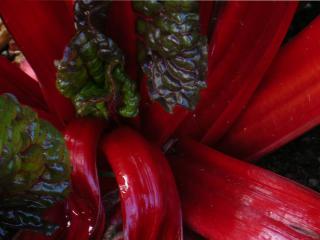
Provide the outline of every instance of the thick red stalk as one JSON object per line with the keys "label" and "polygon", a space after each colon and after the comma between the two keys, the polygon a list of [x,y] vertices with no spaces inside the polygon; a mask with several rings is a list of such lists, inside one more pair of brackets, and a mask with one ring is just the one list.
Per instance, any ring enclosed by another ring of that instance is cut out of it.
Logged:
{"label": "thick red stalk", "polygon": [[202,142],[212,144],[221,138],[234,122],[253,93],[278,50],[288,28],[296,8],[297,2],[228,2],[222,10],[221,17],[217,22],[211,41],[209,48],[209,59],[208,88],[202,91],[201,98],[194,112],[190,114],[180,126],[178,131],[179,135],[190,135]]}
{"label": "thick red stalk", "polygon": [[183,238],[182,215],[181,211],[180,200],[176,186],[175,180],[172,173],[167,161],[160,149],[154,146],[150,146],[153,155],[152,155],[158,166],[158,171],[162,180],[163,190],[165,194],[165,203],[166,205],[165,214],[162,227],[158,236],[157,235],[157,239],[176,240],[182,240]]}
{"label": "thick red stalk", "polygon": [[132,240],[139,239],[160,239],[158,238],[171,240],[182,239],[182,225],[179,199],[174,180],[166,160],[160,151],[152,146],[137,133],[129,128],[120,128],[107,135],[102,144],[103,151],[116,177],[119,187],[121,200],[124,230],[124,239],[128,239]]}
{"label": "thick red stalk", "polygon": [[19,68],[19,67],[11,63],[6,59],[0,56],[0,94],[6,93],[10,93],[16,96],[21,103],[27,105],[44,110],[48,110],[46,105],[40,88],[38,83],[23,72]]}
{"label": "thick red stalk", "polygon": [[320,195],[289,180],[263,169],[227,156],[192,140],[185,139],[180,143],[178,151],[182,154],[172,158],[171,161],[181,195],[184,220],[192,229],[208,239],[222,240],[241,239],[255,240],[264,239],[298,240],[303,239],[318,239],[320,235],[320,220],[319,216],[320,200]]}
{"label": "thick red stalk", "polygon": [[74,121],[68,125],[65,134],[66,141],[70,154],[73,169],[71,177],[72,183],[72,192],[67,201],[70,221],[70,225],[67,230],[66,238],[71,240],[76,239],[101,239],[103,233],[105,221],[105,214],[101,199],[96,164],[96,154],[98,141],[105,127],[105,123],[102,121],[91,119],[80,119]]}
{"label": "thick red stalk", "polygon": [[218,145],[218,149],[242,159],[253,160],[258,158],[282,146],[320,123],[320,46],[320,42],[316,40],[320,37],[320,16],[310,24],[310,25],[283,48],[278,55],[268,72],[263,83],[256,93],[245,111]]}
{"label": "thick red stalk", "polygon": [[73,108],[70,102],[60,94],[56,88],[56,69],[54,65],[54,60],[61,59],[64,48],[74,34],[72,7],[72,1],[31,1],[9,0],[0,0],[0,14],[3,18],[8,29],[13,36],[17,44],[33,68],[39,79],[47,104],[52,112],[56,114],[64,121],[74,118]]}

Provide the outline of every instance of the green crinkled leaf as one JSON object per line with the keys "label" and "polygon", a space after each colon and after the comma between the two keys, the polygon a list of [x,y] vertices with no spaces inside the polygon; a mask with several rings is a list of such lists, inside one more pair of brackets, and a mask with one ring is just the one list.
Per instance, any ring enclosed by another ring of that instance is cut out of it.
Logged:
{"label": "green crinkled leaf", "polygon": [[177,104],[189,109],[194,109],[199,99],[199,91],[207,86],[205,82],[207,71],[207,41],[206,37],[200,35],[199,26],[198,3],[195,1],[158,1],[151,0],[147,1],[136,1],[133,3],[135,10],[143,14],[149,18],[146,22],[143,17],[137,20],[137,31],[143,38],[143,42],[139,44],[139,54],[138,58],[141,63],[142,69],[148,78],[148,82],[149,94],[152,99],[160,102],[167,111],[172,112],[173,108]]}
{"label": "green crinkled leaf", "polygon": [[47,234],[51,234],[58,226],[45,222],[42,218],[43,211],[57,202],[61,200],[68,194],[70,187],[70,179],[71,167],[68,153],[65,144],[63,136],[49,123],[38,118],[37,114],[28,107],[20,105],[13,95],[5,94],[0,97],[0,115],[5,117],[0,118],[0,140],[1,144],[0,153],[0,238],[6,238],[10,231],[14,230],[27,229],[41,231]]}
{"label": "green crinkled leaf", "polygon": [[106,10],[109,4],[109,1],[76,1],[75,6],[75,21],[78,31],[66,48],[62,60],[56,62],[57,72],[57,87],[63,95],[71,99],[79,116],[92,116],[106,119],[111,115],[117,113],[125,117],[135,117],[138,113],[139,97],[135,82],[131,81],[124,71],[124,57],[121,51],[114,42],[103,34],[101,24],[105,20],[106,14]]}

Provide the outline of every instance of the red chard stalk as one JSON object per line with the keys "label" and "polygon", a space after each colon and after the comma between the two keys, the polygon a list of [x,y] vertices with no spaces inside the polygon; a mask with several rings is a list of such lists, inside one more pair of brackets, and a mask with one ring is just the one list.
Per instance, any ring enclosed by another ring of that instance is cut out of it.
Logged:
{"label": "red chard stalk", "polygon": [[171,158],[171,162],[182,201],[184,219],[190,228],[207,239],[227,240],[236,239],[318,239],[320,235],[320,220],[319,216],[320,198],[319,194],[266,170],[232,158],[192,140],[184,139],[180,142],[178,149],[180,154]]}
{"label": "red chard stalk", "polygon": [[93,119],[81,119],[73,122],[68,125],[65,132],[65,138],[70,154],[71,161],[73,168],[71,179],[73,187],[73,191],[67,200],[67,209],[70,220],[70,226],[67,227],[66,239],[70,240],[75,239],[100,239],[102,235],[105,222],[105,215],[100,194],[99,184],[96,165],[96,154],[98,141],[105,128],[105,124],[101,121]]}
{"label": "red chard stalk", "polygon": [[[307,23],[295,14],[298,2],[240,2],[160,1],[156,0],[136,1],[117,1],[77,0],[45,1],[0,0],[0,16],[19,49],[37,76],[29,77],[27,72],[0,56],[0,97],[0,239],[35,240],[158,240],[207,239],[226,240],[279,239],[283,240],[320,239],[320,195],[285,178],[239,159],[254,160],[274,150],[320,123],[320,41],[320,16],[293,38]],[[8,39],[4,39],[4,49],[8,49]],[[123,125],[134,125],[139,132]]]}
{"label": "red chard stalk", "polygon": [[223,135],[232,125],[253,93],[278,50],[288,28],[296,9],[297,3],[293,2],[229,2],[222,8],[215,26],[209,47],[208,60],[208,87],[201,94],[201,99],[194,112],[190,113],[186,119],[180,126],[178,134],[183,136],[190,135],[196,139],[208,144],[212,144],[219,140]]}
{"label": "red chard stalk", "polygon": [[264,81],[256,93],[244,112],[235,124],[218,145],[219,149],[241,159],[254,160],[282,146],[320,123],[320,99],[319,101],[320,87],[319,77],[320,71],[320,46],[319,41],[314,40],[320,36],[320,18],[318,17],[307,27],[286,45],[281,50],[266,75]]}
{"label": "red chard stalk", "polygon": [[107,135],[102,143],[102,148],[107,159],[116,177],[118,183],[120,194],[122,209],[124,240],[147,239],[166,239],[171,240],[182,239],[182,223],[179,198],[175,186],[174,180],[167,162],[160,150],[151,145],[134,131],[127,128],[120,128]]}

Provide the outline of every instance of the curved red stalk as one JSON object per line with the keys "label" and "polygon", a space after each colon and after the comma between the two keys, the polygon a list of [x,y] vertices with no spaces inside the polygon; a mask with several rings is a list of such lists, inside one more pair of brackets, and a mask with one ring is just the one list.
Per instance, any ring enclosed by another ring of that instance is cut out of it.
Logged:
{"label": "curved red stalk", "polygon": [[172,174],[166,160],[160,151],[152,146],[138,134],[134,131],[128,128],[120,128],[107,135],[102,144],[103,151],[116,177],[120,190],[124,230],[124,239],[128,239],[132,240],[139,239],[159,239],[160,235],[164,239],[182,239],[182,226],[179,199]]}
{"label": "curved red stalk", "polygon": [[105,223],[105,214],[101,199],[96,164],[96,154],[98,141],[105,127],[105,122],[93,119],[80,119],[72,122],[67,127],[65,134],[65,138],[70,154],[73,169],[71,177],[72,183],[72,192],[67,201],[70,221],[70,225],[67,230],[66,238],[71,240],[76,239],[99,239],[102,237]]}
{"label": "curved red stalk", "polygon": [[151,150],[153,153],[153,157],[157,164],[158,170],[162,179],[163,192],[165,193],[165,197],[166,207],[165,214],[162,227],[161,227],[159,235],[158,234],[157,239],[176,240],[182,240],[183,238],[182,214],[181,211],[180,200],[176,185],[175,180],[172,173],[167,161],[160,149],[154,146],[150,146]]}
{"label": "curved red stalk", "polygon": [[56,114],[64,121],[74,118],[73,108],[70,102],[60,94],[56,88],[56,70],[54,64],[54,60],[61,59],[64,48],[74,34],[72,7],[72,1],[31,1],[9,0],[0,0],[0,14],[3,18],[8,29],[13,36],[17,44],[33,68],[39,79],[44,96],[51,111]]}
{"label": "curved red stalk", "polygon": [[192,140],[184,139],[179,146],[180,156],[173,157],[171,161],[181,195],[184,220],[192,229],[208,239],[222,240],[245,239],[279,239],[283,240],[320,239],[320,220],[319,216],[320,200],[320,195],[289,180],[263,169],[227,156]]}
{"label": "curved red stalk", "polygon": [[[189,114],[189,116],[179,127],[178,134],[183,136],[190,135],[204,143],[213,144],[224,134],[233,123],[253,93],[276,53],[286,33],[296,8],[297,2],[228,2],[222,11],[222,17],[218,20],[214,30],[209,49],[209,59],[208,88],[203,90],[201,94],[201,98],[194,112]],[[231,31],[220,29],[231,29]]]}
{"label": "curved red stalk", "polygon": [[29,106],[38,108],[43,110],[47,110],[47,107],[43,98],[39,84],[19,69],[19,67],[11,63],[6,59],[4,57],[0,57],[0,94],[5,93],[11,93],[16,96],[21,103]]}
{"label": "curved red stalk", "polygon": [[320,123],[320,59],[320,42],[316,40],[320,37],[320,16],[310,24],[310,25],[283,48],[268,71],[265,80],[254,96],[247,108],[236,123],[219,144],[217,147],[223,151],[242,159],[253,160],[258,158],[282,146]]}

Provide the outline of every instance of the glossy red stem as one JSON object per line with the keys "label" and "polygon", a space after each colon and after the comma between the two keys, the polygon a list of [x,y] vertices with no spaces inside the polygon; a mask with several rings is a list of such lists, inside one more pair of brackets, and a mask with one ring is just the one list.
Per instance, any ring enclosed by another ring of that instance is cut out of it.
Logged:
{"label": "glossy red stem", "polygon": [[227,153],[242,159],[250,160],[254,160],[282,146],[320,123],[320,101],[319,97],[320,93],[320,42],[316,40],[320,37],[320,18],[318,17],[304,30],[283,48],[268,71],[263,83],[259,88],[248,106],[237,122],[222,140],[218,148]]}
{"label": "glossy red stem", "polygon": [[23,53],[30,64],[33,68],[40,82],[44,97],[51,112],[55,113],[59,117],[62,122],[66,122],[74,117],[73,108],[71,102],[62,96],[56,88],[56,69],[54,65],[54,60],[61,59],[64,48],[74,34],[72,7],[72,1],[31,1],[9,0],[2,0],[0,3],[0,14],[4,21],[8,29],[13,36],[19,48]]}
{"label": "glossy red stem", "polygon": [[98,141],[105,127],[105,122],[93,119],[78,119],[69,124],[65,132],[65,138],[67,146],[70,152],[71,161],[73,168],[71,177],[72,183],[72,192],[67,201],[70,221],[70,225],[68,228],[66,239],[100,239],[103,234],[105,219],[105,214],[101,199],[96,164],[96,154]]}
{"label": "glossy red stem", "polygon": [[284,240],[301,239],[318,239],[320,235],[320,220],[319,216],[320,198],[319,194],[271,172],[247,163],[234,159],[192,140],[185,139],[180,142],[178,151],[182,154],[172,158],[171,161],[181,195],[184,220],[192,229],[208,239],[224,240],[243,239],[255,240],[264,239],[280,239]]}
{"label": "glossy red stem", "polygon": [[232,125],[255,90],[278,50],[283,39],[286,33],[298,3],[292,2],[228,2],[220,14],[213,33],[209,47],[209,60],[208,87],[201,94],[201,98],[194,112],[190,114],[179,127],[178,134],[181,136],[191,135],[196,139],[208,144],[213,144],[219,140],[223,135]]}
{"label": "glossy red stem", "polygon": [[136,132],[128,128],[120,128],[107,135],[102,144],[103,151],[116,177],[120,191],[122,210],[124,229],[124,239],[128,239],[132,240],[139,239],[159,239],[159,236],[164,236],[160,239],[182,239],[182,225],[179,199],[176,190],[175,183],[166,160],[159,150],[153,147]]}

